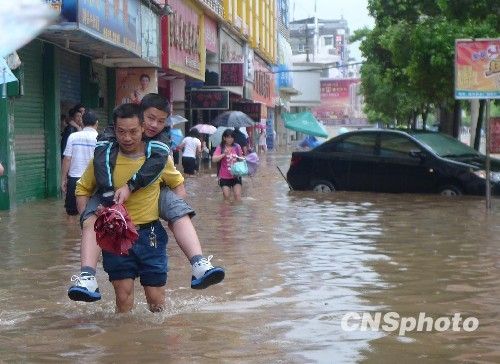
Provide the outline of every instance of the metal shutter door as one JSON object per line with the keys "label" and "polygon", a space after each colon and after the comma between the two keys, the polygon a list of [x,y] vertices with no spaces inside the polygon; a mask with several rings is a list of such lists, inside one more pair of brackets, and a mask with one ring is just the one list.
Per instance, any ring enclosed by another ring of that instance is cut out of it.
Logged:
{"label": "metal shutter door", "polygon": [[81,102],[81,90],[80,67],[80,55],[71,53],[59,49],[60,67],[60,96],[62,104],[67,104],[71,107]]}
{"label": "metal shutter door", "polygon": [[16,183],[16,202],[21,203],[27,201],[46,197],[46,159],[43,94],[42,42],[35,40],[23,48],[18,53],[23,64],[24,80],[24,95],[14,101],[14,113],[15,123],[14,127],[15,143]]}

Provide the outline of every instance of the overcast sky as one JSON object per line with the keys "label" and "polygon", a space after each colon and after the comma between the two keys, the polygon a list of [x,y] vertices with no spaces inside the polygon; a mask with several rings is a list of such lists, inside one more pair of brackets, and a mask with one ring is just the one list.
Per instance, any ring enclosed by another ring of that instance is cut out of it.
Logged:
{"label": "overcast sky", "polygon": [[[367,6],[368,0],[290,0],[290,20],[296,20],[307,17],[314,16],[314,5],[316,1],[318,17],[324,19],[340,19],[342,15],[347,21],[352,35],[355,30],[365,27],[373,28],[374,20],[368,14]],[[356,43],[350,46],[351,56],[357,60],[360,60],[361,56]]]}

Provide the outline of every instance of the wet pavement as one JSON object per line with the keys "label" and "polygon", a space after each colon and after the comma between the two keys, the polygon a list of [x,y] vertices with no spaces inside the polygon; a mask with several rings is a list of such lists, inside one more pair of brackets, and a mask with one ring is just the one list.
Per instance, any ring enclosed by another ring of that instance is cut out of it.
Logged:
{"label": "wet pavement", "polygon": [[[224,204],[212,170],[203,170],[201,175],[186,181],[190,201],[198,211],[194,223],[201,238],[205,254],[214,254],[213,263],[226,267],[226,278],[222,284],[200,291],[189,289],[190,266],[173,239],[169,240],[170,269],[167,286],[168,305],[165,313],[153,314],[148,311],[142,289],[136,281],[136,306],[131,314],[115,315],[113,290],[99,263],[98,279],[104,299],[92,304],[71,302],[66,295],[69,279],[79,268],[79,228],[76,220],[65,216],[62,200],[50,200],[22,205],[14,212],[0,212],[0,252],[3,262],[0,272],[0,362],[106,362],[277,363],[427,362],[500,362],[499,340],[500,264],[500,200],[493,200],[493,211],[485,213],[484,200],[476,197],[449,198],[430,195],[401,195],[350,193],[318,194],[307,192],[291,192],[275,166],[286,172],[290,153],[264,156],[258,176],[244,180],[242,204]],[[404,335],[386,331],[342,330],[341,319],[348,313],[397,312],[400,316],[417,317],[421,311],[432,318],[457,314],[479,319],[479,328],[473,332],[453,331],[408,332]]]}

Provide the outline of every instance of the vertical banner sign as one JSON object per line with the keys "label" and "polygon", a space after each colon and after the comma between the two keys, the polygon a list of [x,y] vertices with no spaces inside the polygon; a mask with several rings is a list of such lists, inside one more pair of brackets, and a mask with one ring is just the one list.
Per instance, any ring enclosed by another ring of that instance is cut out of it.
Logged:
{"label": "vertical banner sign", "polygon": [[455,99],[500,99],[500,39],[483,39],[481,40],[457,40],[455,43]]}
{"label": "vertical banner sign", "polygon": [[205,30],[205,46],[207,51],[216,54],[220,53],[219,52],[218,38],[217,29],[217,23],[211,19],[207,17],[204,18]]}

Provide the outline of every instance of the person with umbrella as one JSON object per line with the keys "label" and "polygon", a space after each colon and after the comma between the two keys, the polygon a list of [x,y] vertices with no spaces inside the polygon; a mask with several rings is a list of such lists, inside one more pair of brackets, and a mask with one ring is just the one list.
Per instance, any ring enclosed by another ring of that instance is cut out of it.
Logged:
{"label": "person with umbrella", "polygon": [[[134,302],[134,280],[139,277],[151,312],[158,312],[163,310],[165,303],[165,288],[167,277],[167,263],[166,248],[168,237],[166,232],[159,220],[159,210],[158,203],[160,196],[160,184],[165,183],[173,187],[183,183],[183,178],[175,169],[172,163],[168,163],[163,169],[159,178],[149,185],[130,195],[124,205],[130,216],[132,222],[137,228],[139,237],[129,250],[127,255],[116,255],[106,251],[102,252],[104,269],[107,273],[115,291],[117,313],[124,313],[132,310]],[[137,171],[144,161],[146,149],[142,137],[144,129],[140,117],[140,108],[131,104],[122,104],[114,110],[116,136],[120,151],[113,174],[116,186],[123,186],[133,174]],[[92,195],[97,185],[93,164],[91,162],[78,182],[76,192],[78,204],[82,211]]]}
{"label": "person with umbrella", "polygon": [[219,186],[221,187],[224,199],[227,201],[231,198],[231,191],[235,201],[241,201],[242,178],[233,176],[231,172],[231,167],[237,160],[243,156],[243,151],[239,144],[234,142],[234,130],[228,129],[222,133],[222,140],[219,146],[217,146],[212,157],[212,161],[219,164],[218,172],[219,182]]}

